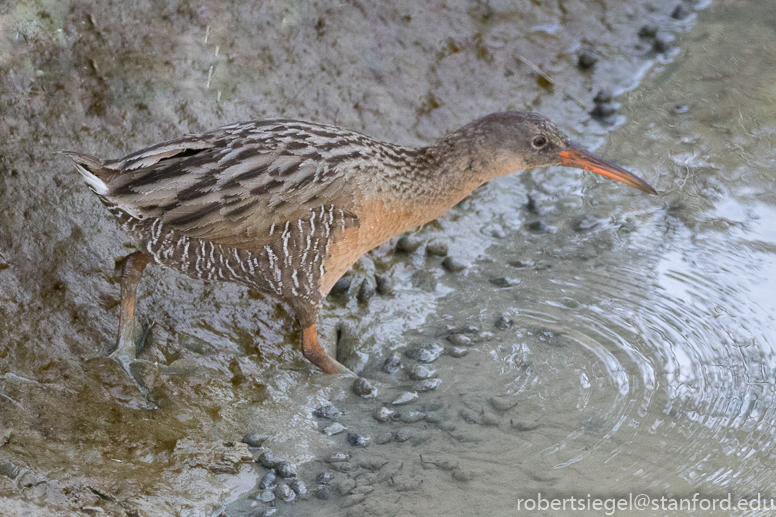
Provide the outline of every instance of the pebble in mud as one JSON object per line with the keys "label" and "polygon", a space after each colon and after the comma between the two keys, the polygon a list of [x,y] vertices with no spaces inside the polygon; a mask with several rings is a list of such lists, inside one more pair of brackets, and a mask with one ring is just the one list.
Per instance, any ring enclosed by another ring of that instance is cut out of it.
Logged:
{"label": "pebble in mud", "polygon": [[352,278],[349,276],[344,276],[337,281],[334,285],[330,291],[330,294],[336,296],[341,296],[347,294],[351,286],[352,282]]}
{"label": "pebble in mud", "polygon": [[348,508],[356,505],[363,502],[366,498],[366,494],[354,494],[346,497],[342,503],[342,508]]}
{"label": "pebble in mud", "polygon": [[449,256],[443,260],[442,265],[447,271],[455,273],[456,272],[460,272],[466,269],[467,265]]}
{"label": "pebble in mud", "polygon": [[317,408],[313,413],[314,417],[332,420],[337,420],[342,414],[342,412],[334,406],[330,404],[326,404]]}
{"label": "pebble in mud", "polygon": [[691,12],[684,4],[679,4],[674,10],[671,15],[672,18],[678,20],[683,20],[690,16]]}
{"label": "pebble in mud", "polygon": [[325,427],[322,431],[325,435],[331,436],[336,435],[348,429],[340,423],[334,423]]}
{"label": "pebble in mud", "polygon": [[465,482],[470,481],[473,477],[472,473],[468,471],[458,468],[452,471],[452,478],[458,481]]}
{"label": "pebble in mud", "polygon": [[370,438],[356,433],[348,433],[347,438],[348,443],[352,446],[357,447],[367,447],[370,441]]}
{"label": "pebble in mud", "polygon": [[497,277],[489,280],[491,284],[498,288],[506,288],[515,286],[521,283],[521,281],[519,278],[501,277]]}
{"label": "pebble in mud", "polygon": [[336,487],[338,492],[342,495],[346,495],[350,494],[353,489],[355,489],[357,484],[355,480],[348,478],[349,479],[344,479],[337,483]]}
{"label": "pebble in mud", "polygon": [[334,475],[332,473],[328,472],[321,472],[316,478],[316,482],[319,484],[327,484],[331,483],[334,479]]}
{"label": "pebble in mud", "polygon": [[433,370],[426,366],[421,364],[416,364],[407,369],[407,374],[410,379],[417,380],[423,380],[433,378],[437,376],[437,370]]}
{"label": "pebble in mud", "polygon": [[489,426],[498,426],[500,423],[500,419],[495,415],[491,413],[487,412],[483,412],[481,419],[482,425]]}
{"label": "pebble in mud", "polygon": [[289,478],[293,478],[297,476],[296,467],[285,462],[282,462],[277,468],[277,472],[280,477],[288,479]]}
{"label": "pebble in mud", "polygon": [[392,282],[390,278],[384,275],[375,275],[375,280],[376,284],[375,288],[378,295],[383,296],[388,296],[393,294],[393,287]]}
{"label": "pebble in mud", "polygon": [[424,392],[433,391],[437,389],[441,383],[441,379],[435,378],[433,379],[427,379],[413,384],[414,391]]}
{"label": "pebble in mud", "polygon": [[494,325],[497,329],[502,330],[506,330],[512,327],[514,323],[507,315],[502,315],[495,321]]}
{"label": "pebble in mud", "polygon": [[274,492],[276,497],[280,500],[286,502],[290,502],[294,500],[296,496],[296,494],[291,488],[288,484],[282,483],[275,488]]}
{"label": "pebble in mud", "polygon": [[426,414],[422,412],[416,411],[410,410],[412,411],[403,412],[401,415],[401,422],[410,424],[418,422],[422,420],[426,417]]}
{"label": "pebble in mud", "polygon": [[461,334],[454,334],[446,338],[452,345],[462,347],[471,346],[473,343],[471,337]]}
{"label": "pebble in mud", "polygon": [[260,489],[273,488],[276,484],[276,476],[275,471],[271,470],[264,474],[264,475],[259,482],[258,486]]}
{"label": "pebble in mud", "polygon": [[357,395],[363,398],[374,398],[377,394],[377,389],[366,379],[362,377],[358,377],[353,383],[352,387],[352,391]]}
{"label": "pebble in mud", "polygon": [[446,257],[448,253],[448,245],[442,242],[438,241],[433,241],[427,245],[426,249],[426,253],[431,256]]}
{"label": "pebble in mud", "polygon": [[404,353],[406,357],[425,363],[429,363],[435,361],[440,355],[444,349],[440,346],[434,343],[420,346],[416,348],[408,348]]}
{"label": "pebble in mud", "polygon": [[402,369],[401,358],[398,353],[394,352],[389,356],[388,356],[384,362],[382,367],[382,371],[391,375],[397,372]]}
{"label": "pebble in mud", "polygon": [[289,484],[292,490],[299,496],[304,496],[307,494],[307,490],[306,486],[302,480],[297,479],[293,479]]}
{"label": "pebble in mud", "polygon": [[467,348],[461,347],[445,347],[445,354],[451,357],[456,358],[460,358],[466,356],[471,351]]}
{"label": "pebble in mud", "polygon": [[656,25],[648,24],[643,26],[639,30],[638,35],[640,38],[649,39],[653,38],[658,34],[659,29]]}
{"label": "pebble in mud", "polygon": [[278,465],[284,461],[282,458],[270,452],[262,452],[257,460],[261,465],[267,468],[272,469],[276,468]]}
{"label": "pebble in mud", "polygon": [[397,398],[392,402],[392,405],[404,405],[409,404],[417,400],[418,396],[417,392],[404,392]]}
{"label": "pebble in mud", "polygon": [[338,452],[339,453],[334,453],[325,459],[326,463],[333,464],[339,463],[346,462],[350,461],[351,455],[346,453]]}
{"label": "pebble in mud", "polygon": [[597,55],[592,52],[588,51],[584,51],[579,54],[577,62],[577,66],[582,70],[591,70],[595,66],[599,59]]}
{"label": "pebble in mud", "polygon": [[416,238],[404,235],[397,241],[396,248],[396,252],[405,254],[412,253],[418,249],[421,245],[422,241]]}
{"label": "pebble in mud", "polygon": [[274,492],[270,489],[265,489],[256,495],[256,499],[265,503],[269,503],[275,500],[275,496]]}
{"label": "pebble in mud", "polygon": [[488,399],[488,403],[495,409],[499,411],[506,411],[516,406],[518,402],[515,400],[506,399],[501,397],[493,396]]}
{"label": "pebble in mud", "polygon": [[383,433],[376,435],[374,439],[375,443],[382,445],[391,442],[393,439],[393,434],[390,432],[385,432],[387,433]]}
{"label": "pebble in mud", "polygon": [[315,488],[313,492],[316,498],[323,500],[327,500],[331,497],[331,492],[330,488],[326,485],[320,485]]}
{"label": "pebble in mud", "polygon": [[263,516],[261,517],[271,517],[277,514],[277,508],[268,508],[268,509],[264,511],[261,515]]}
{"label": "pebble in mud", "polygon": [[249,433],[244,436],[241,441],[246,444],[250,447],[257,448],[262,446],[270,437],[269,435],[258,433]]}
{"label": "pebble in mud", "polygon": [[385,423],[391,420],[394,413],[395,412],[385,407],[380,407],[372,413],[373,418],[379,422]]}
{"label": "pebble in mud", "polygon": [[459,410],[459,414],[464,421],[471,424],[480,424],[480,418],[478,414],[474,411],[467,408]]}
{"label": "pebble in mud", "polygon": [[374,282],[370,279],[364,279],[361,284],[358,291],[357,295],[357,299],[359,303],[366,303],[375,295],[376,291],[376,286]]}

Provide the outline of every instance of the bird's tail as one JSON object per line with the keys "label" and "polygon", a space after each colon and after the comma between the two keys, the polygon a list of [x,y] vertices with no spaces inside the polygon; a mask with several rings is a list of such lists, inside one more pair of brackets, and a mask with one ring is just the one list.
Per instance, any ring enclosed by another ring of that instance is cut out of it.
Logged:
{"label": "bird's tail", "polygon": [[110,170],[104,166],[102,160],[93,156],[81,153],[69,151],[61,151],[60,153],[70,158],[74,163],[77,170],[83,177],[88,186],[97,194],[101,196],[105,196],[109,190],[107,182],[115,172]]}

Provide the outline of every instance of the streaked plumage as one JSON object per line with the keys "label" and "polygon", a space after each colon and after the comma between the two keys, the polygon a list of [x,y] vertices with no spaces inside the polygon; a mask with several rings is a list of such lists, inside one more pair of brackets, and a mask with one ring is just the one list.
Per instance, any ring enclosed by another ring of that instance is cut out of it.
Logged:
{"label": "streaked plumage", "polygon": [[[134,240],[140,252],[155,262],[197,278],[237,282],[270,293],[290,304],[305,329],[314,328],[321,302],[335,282],[362,254],[397,234],[439,217],[475,188],[492,178],[533,167],[569,163],[586,167],[647,191],[652,189],[642,181],[579,150],[548,120],[538,115],[511,112],[490,115],[465,126],[432,146],[415,148],[383,143],[364,135],[330,126],[291,120],[269,120],[233,124],[213,131],[158,144],[115,160],[104,161],[80,153],[66,152],[91,188]],[[329,358],[312,360],[330,374],[340,366]],[[312,357],[308,345],[321,349],[316,339],[314,344],[304,344],[305,356]]]}

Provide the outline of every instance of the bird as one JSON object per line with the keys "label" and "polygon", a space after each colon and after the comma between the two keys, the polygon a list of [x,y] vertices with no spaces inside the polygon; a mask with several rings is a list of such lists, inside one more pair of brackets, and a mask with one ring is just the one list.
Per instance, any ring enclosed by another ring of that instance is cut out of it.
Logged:
{"label": "bird", "polygon": [[243,122],[153,145],[118,159],[104,160],[81,152],[63,151],[89,186],[138,248],[124,259],[121,273],[118,339],[113,355],[132,361],[144,336],[135,314],[136,289],[148,264],[162,265],[201,280],[235,282],[275,297],[290,306],[301,327],[301,347],[304,357],[327,374],[351,372],[325,352],[318,338],[316,325],[323,301],[336,282],[363,254],[400,234],[438,218],[481,185],[495,178],[540,167],[566,166],[596,173],[654,195],[656,191],[640,178],[574,144],[551,120],[537,113],[510,111],[489,114],[453,131],[431,145],[415,147],[387,143],[358,132],[324,124],[296,120],[276,119]]}

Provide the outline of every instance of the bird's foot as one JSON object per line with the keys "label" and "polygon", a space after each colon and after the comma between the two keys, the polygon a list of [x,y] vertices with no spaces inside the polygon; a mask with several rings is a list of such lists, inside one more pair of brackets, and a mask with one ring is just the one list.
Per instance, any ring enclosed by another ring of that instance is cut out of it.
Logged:
{"label": "bird's foot", "polygon": [[308,360],[327,374],[345,374],[349,376],[357,377],[355,373],[337,361],[327,354],[318,340],[316,325],[316,324],[303,328],[302,335],[302,342],[303,354]]}
{"label": "bird's foot", "polygon": [[144,344],[152,325],[147,323],[141,324],[134,319],[126,323],[120,331],[116,349],[107,356],[113,360],[123,369],[144,399],[146,409],[153,409],[159,407],[150,399],[149,387],[145,381],[143,374],[148,361],[137,359],[137,352]]}

